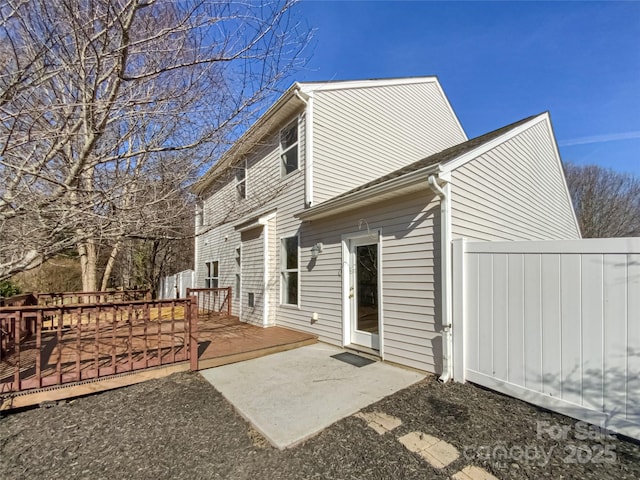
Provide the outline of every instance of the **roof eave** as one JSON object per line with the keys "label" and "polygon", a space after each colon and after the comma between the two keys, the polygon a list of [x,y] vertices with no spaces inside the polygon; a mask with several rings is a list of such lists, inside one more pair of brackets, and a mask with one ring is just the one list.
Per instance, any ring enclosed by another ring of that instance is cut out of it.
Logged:
{"label": "roof eave", "polygon": [[255,137],[260,137],[267,133],[263,130],[269,123],[286,104],[295,99],[300,102],[300,108],[305,104],[298,96],[298,92],[304,97],[308,95],[302,91],[298,82],[295,82],[279,97],[277,101],[268,108],[266,112],[259,117],[243,134],[222,156],[192,188],[193,192],[197,195],[201,195],[207,191],[213,183],[237,158],[245,153],[252,143],[251,140],[259,140]]}
{"label": "roof eave", "polygon": [[314,207],[295,213],[294,217],[304,221],[315,220],[336,215],[336,214],[362,207],[381,201],[382,195],[386,199],[394,198],[420,189],[424,187],[429,176],[440,172],[440,164],[435,164],[386,181],[384,182],[356,192],[324,202]]}

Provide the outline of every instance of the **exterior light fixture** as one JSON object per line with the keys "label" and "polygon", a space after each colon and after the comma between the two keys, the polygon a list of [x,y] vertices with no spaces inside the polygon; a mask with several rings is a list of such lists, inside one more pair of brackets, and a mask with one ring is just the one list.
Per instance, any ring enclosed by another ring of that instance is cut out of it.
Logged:
{"label": "exterior light fixture", "polygon": [[322,251],[323,245],[321,242],[317,242],[319,243],[314,244],[311,249],[311,258],[313,259],[317,258]]}

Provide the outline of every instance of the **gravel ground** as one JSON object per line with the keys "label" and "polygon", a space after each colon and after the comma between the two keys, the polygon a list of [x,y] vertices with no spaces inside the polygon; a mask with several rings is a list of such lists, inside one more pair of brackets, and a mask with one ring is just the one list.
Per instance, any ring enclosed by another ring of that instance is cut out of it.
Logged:
{"label": "gravel ground", "polygon": [[[37,408],[0,417],[0,478],[7,479],[249,479],[445,479],[468,464],[480,466],[502,479],[541,478],[584,479],[640,479],[640,445],[610,437],[581,439],[598,436],[595,429],[584,430],[572,420],[468,384],[440,384],[431,377],[368,407],[365,411],[380,411],[400,418],[404,424],[381,437],[357,418],[351,416],[335,424],[317,436],[290,450],[280,451],[272,447],[238,415],[219,393],[198,374],[182,373],[165,378],[74,400],[48,408]],[[412,431],[421,431],[445,440],[460,449],[461,457],[443,470],[436,470],[401,445],[396,438]]]}

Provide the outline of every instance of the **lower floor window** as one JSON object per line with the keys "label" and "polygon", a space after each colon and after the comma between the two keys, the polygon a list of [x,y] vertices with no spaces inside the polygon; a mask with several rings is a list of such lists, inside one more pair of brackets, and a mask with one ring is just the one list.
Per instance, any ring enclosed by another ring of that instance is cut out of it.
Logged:
{"label": "lower floor window", "polygon": [[218,288],[219,284],[219,261],[211,261],[209,262],[205,262],[206,267],[205,288]]}
{"label": "lower floor window", "polygon": [[281,245],[281,304],[298,305],[298,236],[282,238]]}

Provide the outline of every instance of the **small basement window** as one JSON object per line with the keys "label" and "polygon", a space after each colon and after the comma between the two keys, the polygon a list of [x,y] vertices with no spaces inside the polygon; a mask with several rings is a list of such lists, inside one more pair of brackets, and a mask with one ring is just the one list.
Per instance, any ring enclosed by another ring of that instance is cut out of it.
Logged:
{"label": "small basement window", "polygon": [[247,303],[249,307],[255,307],[255,297],[253,292],[249,292],[248,294]]}
{"label": "small basement window", "polygon": [[280,131],[280,148],[282,165],[281,166],[281,176],[283,177],[297,170],[298,168],[298,122],[296,120]]}

